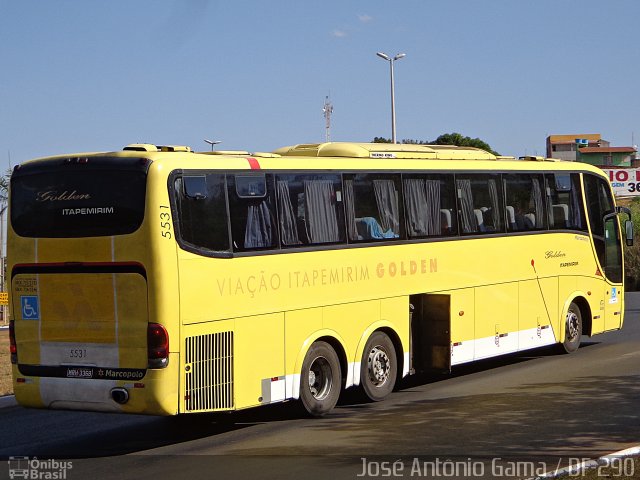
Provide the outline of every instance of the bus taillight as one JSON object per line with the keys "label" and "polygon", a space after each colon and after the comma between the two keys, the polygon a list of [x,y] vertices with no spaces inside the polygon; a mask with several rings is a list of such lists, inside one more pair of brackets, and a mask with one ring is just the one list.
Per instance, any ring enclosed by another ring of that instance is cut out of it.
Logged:
{"label": "bus taillight", "polygon": [[147,333],[148,357],[148,368],[152,368],[154,369],[167,367],[169,358],[169,337],[167,331],[162,325],[154,323],[149,323]]}
{"label": "bus taillight", "polygon": [[14,320],[10,320],[9,325],[10,348],[10,358],[12,364],[17,364],[17,345],[16,341],[15,334]]}

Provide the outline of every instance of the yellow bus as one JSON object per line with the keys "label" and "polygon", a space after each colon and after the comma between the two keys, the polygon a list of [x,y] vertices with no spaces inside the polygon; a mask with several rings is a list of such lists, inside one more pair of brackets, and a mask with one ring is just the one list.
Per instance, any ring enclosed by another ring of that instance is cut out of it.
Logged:
{"label": "yellow bus", "polygon": [[584,164],[532,158],[503,158],[474,148],[385,144],[329,143],[285,147],[273,153],[223,152],[194,153],[187,147],[134,144],[118,152],[64,155],[30,161],[16,167],[11,178],[8,246],[11,287],[10,343],[16,400],[24,406],[166,415],[236,410],[299,398],[310,415],[323,416],[335,406],[342,389],[358,386],[373,401],[385,399],[400,379],[416,371],[449,371],[455,365],[556,343],[568,353],[578,349],[582,336],[622,328],[624,307],[622,244],[632,241],[631,221],[619,222],[620,207],[616,207],[607,178],[599,169]]}

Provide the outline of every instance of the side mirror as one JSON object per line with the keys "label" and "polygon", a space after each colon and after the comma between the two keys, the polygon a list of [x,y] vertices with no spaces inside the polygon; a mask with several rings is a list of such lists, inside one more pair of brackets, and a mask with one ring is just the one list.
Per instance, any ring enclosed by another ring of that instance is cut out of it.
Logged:
{"label": "side mirror", "polygon": [[625,214],[628,216],[628,220],[625,221],[625,234],[626,246],[632,246],[634,239],[634,231],[633,222],[631,221],[632,215],[631,211],[628,207],[618,206],[616,208],[616,213],[621,214]]}

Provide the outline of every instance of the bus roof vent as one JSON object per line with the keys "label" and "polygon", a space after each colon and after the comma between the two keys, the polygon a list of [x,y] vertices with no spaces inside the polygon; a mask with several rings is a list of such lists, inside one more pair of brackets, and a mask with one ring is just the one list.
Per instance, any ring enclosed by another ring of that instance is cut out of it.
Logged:
{"label": "bus roof vent", "polygon": [[418,145],[371,143],[329,142],[331,143],[311,144],[303,144],[280,148],[274,151],[274,153],[285,156],[341,157],[364,158],[383,158],[387,159],[400,158],[436,158],[435,151],[427,146]]}
{"label": "bus roof vent", "polygon": [[296,145],[279,148],[272,153],[278,154],[284,156],[311,156],[315,157],[320,156],[319,154],[322,144],[300,144]]}
{"label": "bus roof vent", "polygon": [[277,149],[274,153],[284,156],[342,157],[386,159],[444,159],[467,160],[496,160],[494,155],[478,148],[467,147],[432,145],[375,143],[359,143],[334,142],[330,143],[296,145]]}
{"label": "bus roof vent", "polygon": [[536,161],[541,162],[546,160],[545,157],[539,156],[523,156],[519,157],[520,160],[529,161]]}
{"label": "bus roof vent", "polygon": [[148,144],[132,144],[128,145],[123,148],[124,151],[131,151],[154,152],[192,152],[191,148],[187,146],[167,145],[167,146]]}
{"label": "bus roof vent", "polygon": [[250,155],[254,157],[265,158],[279,158],[280,156],[279,154],[267,152],[254,152]]}
{"label": "bus roof vent", "polygon": [[157,152],[159,148],[154,145],[150,144],[131,144],[124,147],[122,151],[134,151],[153,152]]}
{"label": "bus roof vent", "polygon": [[157,146],[158,150],[162,152],[185,152],[192,153],[192,151],[191,147],[185,146],[172,145],[169,145],[165,146]]}
{"label": "bus roof vent", "polygon": [[252,152],[241,150],[217,150],[213,151],[209,151],[197,152],[199,154],[206,155],[231,156],[242,157],[244,158],[249,157],[272,158],[278,158],[281,156],[275,153],[263,152]]}
{"label": "bus roof vent", "polygon": [[212,151],[206,151],[198,152],[199,154],[208,155],[215,155],[236,156],[244,156],[251,155],[251,153],[247,151],[243,150],[216,150]]}

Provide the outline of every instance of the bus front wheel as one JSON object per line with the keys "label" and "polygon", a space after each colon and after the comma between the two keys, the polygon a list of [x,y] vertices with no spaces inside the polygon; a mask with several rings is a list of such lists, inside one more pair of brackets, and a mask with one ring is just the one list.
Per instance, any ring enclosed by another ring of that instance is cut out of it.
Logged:
{"label": "bus front wheel", "polygon": [[312,344],[305,357],[302,367],[300,389],[300,396],[303,406],[310,415],[318,417],[323,416],[333,409],[337,402],[339,397],[342,383],[340,363],[335,351],[327,342],[319,341]]}
{"label": "bus front wheel", "polygon": [[378,331],[373,333],[368,340],[364,350],[361,362],[361,376],[360,381],[363,389],[368,398],[374,401],[381,401],[392,392],[396,381],[398,364],[397,364],[395,348],[390,338],[384,332]]}
{"label": "bus front wheel", "polygon": [[569,307],[566,315],[565,330],[565,338],[562,345],[563,349],[566,353],[573,353],[579,348],[581,341],[583,323],[580,308],[576,304],[572,302]]}

